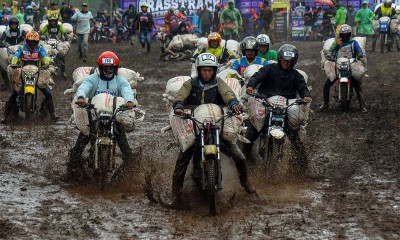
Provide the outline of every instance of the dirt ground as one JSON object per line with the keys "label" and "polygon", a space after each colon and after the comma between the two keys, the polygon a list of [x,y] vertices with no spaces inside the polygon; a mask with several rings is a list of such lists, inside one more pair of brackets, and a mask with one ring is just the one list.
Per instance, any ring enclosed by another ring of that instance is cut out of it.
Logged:
{"label": "dirt ground", "polygon": [[[62,120],[56,123],[36,118],[30,126],[17,121],[0,127],[0,239],[228,239],[400,239],[400,144],[400,79],[399,75],[400,57],[399,52],[385,53],[368,53],[368,76],[364,80],[364,84],[368,113],[359,113],[356,98],[352,102],[352,110],[347,113],[341,112],[338,104],[332,103],[328,111],[319,114],[316,110],[322,99],[322,87],[326,76],[320,68],[320,58],[321,42],[303,43],[293,42],[301,52],[297,67],[308,73],[314,101],[312,105],[314,112],[311,116],[304,139],[308,152],[311,173],[316,177],[309,179],[299,179],[286,174],[283,163],[281,177],[271,179],[262,161],[250,167],[251,181],[257,188],[258,196],[247,195],[241,187],[232,160],[223,158],[223,189],[220,195],[220,211],[217,217],[210,216],[205,201],[191,190],[189,172],[185,184],[185,210],[172,210],[150,201],[146,194],[151,186],[152,194],[166,202],[170,199],[172,173],[178,151],[170,134],[161,134],[160,129],[168,124],[167,111],[161,95],[169,78],[181,75],[189,75],[190,67],[188,62],[159,62],[159,51],[155,43],[150,56],[137,45],[133,47],[127,44],[111,45],[90,45],[89,61],[86,65],[79,62],[75,44],[67,57],[67,72],[70,77],[74,69],[84,65],[95,66],[98,55],[105,50],[115,51],[119,56],[123,66],[139,72],[146,80],[138,85],[138,101],[146,112],[145,120],[139,124],[136,131],[128,135],[131,146],[135,148],[142,147],[141,164],[137,168],[124,174],[103,191],[86,183],[72,184],[63,181],[68,151],[74,144],[79,131],[69,125],[71,96],[64,96],[63,92],[72,82],[57,80],[54,90],[56,109]],[[9,93],[0,92],[2,110]],[[281,44],[274,44],[276,50]]]}

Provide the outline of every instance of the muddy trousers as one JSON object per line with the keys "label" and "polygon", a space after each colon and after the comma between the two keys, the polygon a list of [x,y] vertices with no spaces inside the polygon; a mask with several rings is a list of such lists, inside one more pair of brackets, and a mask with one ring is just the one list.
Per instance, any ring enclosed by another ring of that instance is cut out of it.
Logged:
{"label": "muddy trousers", "polygon": [[[78,168],[83,165],[82,164],[82,155],[84,151],[85,148],[90,141],[93,147],[95,143],[95,139],[91,139],[90,136],[84,135],[83,133],[79,133],[78,138],[76,142],[74,147],[70,150],[69,154],[69,158],[68,167],[74,168]],[[130,146],[126,137],[125,133],[121,132],[116,136],[116,140],[117,144],[123,155],[123,159],[125,163],[130,163],[133,159],[133,154]],[[94,154],[91,148],[90,155]]]}
{"label": "muddy trousers", "polygon": [[80,57],[82,57],[86,59],[87,57],[88,45],[88,41],[89,33],[87,34],[77,34],[78,51],[80,55]]}
{"label": "muddy trousers", "polygon": [[[387,50],[390,52],[393,44],[393,40],[395,40],[397,45],[397,49],[399,49],[400,45],[399,47],[398,37],[391,33],[388,35],[387,44]],[[376,34],[374,34],[372,38],[372,51],[375,51],[377,41],[380,36],[380,33]]]}
{"label": "muddy trousers", "polygon": [[[195,166],[199,164],[201,158],[200,155],[201,155],[200,151],[196,150],[195,145],[183,152],[181,150],[178,157],[173,175],[172,192],[175,197],[181,197],[182,191],[185,175],[192,156],[194,157],[194,164]],[[248,178],[247,165],[243,154],[238,147],[236,143],[232,143],[223,141],[221,145],[221,152],[228,156],[231,156],[235,163],[238,172],[241,185],[244,186],[248,184]]]}
{"label": "muddy trousers", "polygon": [[[55,109],[53,100],[51,92],[49,88],[37,88],[44,94],[45,98],[41,104],[41,108],[46,107],[49,111],[50,115],[53,120],[57,120],[58,118],[55,113]],[[16,103],[16,100],[18,96],[18,94],[14,89],[6,105],[4,112],[4,118],[2,122],[7,122],[7,120],[13,109]]]}
{"label": "muddy trousers", "polygon": [[[354,89],[356,92],[360,106],[361,111],[362,110],[365,109],[365,101],[361,86],[361,82],[356,80],[353,80],[353,85]],[[323,97],[324,105],[328,106],[329,104],[330,92],[330,88],[337,82],[335,81],[330,81],[329,77],[324,84],[323,93]]]}
{"label": "muddy trousers", "polygon": [[3,83],[1,85],[2,90],[4,90],[10,87],[10,84],[8,76],[7,71],[6,71],[1,68],[0,69],[0,73],[3,80]]}

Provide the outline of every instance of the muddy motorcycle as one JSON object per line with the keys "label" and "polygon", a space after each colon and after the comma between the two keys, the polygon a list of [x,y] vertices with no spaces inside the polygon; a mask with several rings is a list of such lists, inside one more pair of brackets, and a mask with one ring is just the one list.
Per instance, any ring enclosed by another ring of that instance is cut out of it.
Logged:
{"label": "muddy motorcycle", "polygon": [[118,113],[128,110],[126,106],[122,105],[115,109],[114,113],[108,113],[98,109],[92,104],[87,104],[85,108],[88,114],[91,144],[90,155],[89,159],[84,165],[84,169],[87,175],[94,178],[99,184],[100,188],[104,188],[106,184],[110,183],[117,167],[115,157],[116,137],[118,134],[119,129],[117,126],[116,118]]}
{"label": "muddy motorcycle", "polygon": [[100,43],[102,39],[102,25],[103,25],[102,23],[97,21],[94,26],[92,30],[92,32],[91,36],[94,43]]}
{"label": "muddy motorcycle", "polygon": [[129,33],[128,26],[126,24],[119,22],[116,28],[117,32],[116,36],[118,44],[124,41],[128,41],[129,39]]}
{"label": "muddy motorcycle", "polygon": [[284,146],[285,136],[287,135],[288,123],[288,110],[291,106],[296,105],[300,105],[304,104],[304,100],[298,99],[291,103],[284,97],[280,96],[268,97],[266,95],[257,93],[253,95],[256,99],[260,99],[262,104],[265,108],[265,112],[266,114],[264,126],[261,131],[260,140],[259,150],[259,154],[265,161],[269,170],[274,171],[277,167],[278,163],[282,160],[284,153]]}
{"label": "muddy motorcycle", "polygon": [[[225,115],[216,113],[213,117],[206,117],[202,116],[195,110],[193,114],[186,114],[181,118],[192,120],[196,137],[196,146],[200,151],[201,190],[206,194],[210,212],[213,216],[217,214],[217,207],[218,191],[222,190],[222,172],[221,167],[220,144],[221,130],[223,127],[223,123],[225,119],[234,115],[234,113],[229,113]],[[209,105],[213,105],[214,108],[219,109],[221,108],[219,106],[212,104],[206,104]],[[200,108],[206,105],[202,105],[197,108]]]}
{"label": "muddy motorcycle", "polygon": [[33,65],[27,65],[22,67],[18,66],[11,66],[11,68],[16,69],[21,68],[21,80],[22,86],[17,98],[16,101],[17,102],[16,107],[14,114],[17,115],[19,111],[24,112],[25,117],[25,121],[31,120],[32,116],[37,109],[37,82],[39,78],[39,74],[40,70],[37,66]]}
{"label": "muddy motorcycle", "polygon": [[[338,58],[335,62],[335,68],[337,75],[337,84],[334,89],[335,93],[333,97],[336,101],[340,103],[341,108],[344,112],[350,109],[351,100],[353,96],[353,88],[354,90],[353,82],[351,66],[356,60],[355,58]],[[327,60],[332,60],[331,58]]]}
{"label": "muddy motorcycle", "polygon": [[391,18],[390,18],[386,16],[379,18],[379,31],[380,45],[380,49],[381,53],[384,53],[385,46],[386,46],[388,51],[391,51],[393,40],[393,35],[390,31],[390,26]]}
{"label": "muddy motorcycle", "polygon": [[[57,50],[57,47],[58,45],[61,41],[55,38],[51,38],[46,40],[45,41],[46,44],[51,46],[53,50],[54,49]],[[61,64],[59,60],[58,54],[52,54],[51,58],[52,60],[53,65],[56,67],[56,70],[60,69],[60,64]]]}

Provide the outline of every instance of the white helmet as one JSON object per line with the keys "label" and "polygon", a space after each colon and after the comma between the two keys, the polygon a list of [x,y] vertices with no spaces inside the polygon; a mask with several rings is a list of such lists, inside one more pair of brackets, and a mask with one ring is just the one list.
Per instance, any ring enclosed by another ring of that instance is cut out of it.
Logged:
{"label": "white helmet", "polygon": [[384,0],[383,3],[385,7],[390,7],[392,4],[392,0]]}
{"label": "white helmet", "polygon": [[210,53],[203,53],[199,55],[196,60],[196,67],[197,69],[200,67],[210,67],[217,68],[218,66],[218,64],[216,56]]}
{"label": "white helmet", "polygon": [[270,45],[271,41],[270,43],[270,37],[269,39],[268,35],[264,34],[259,34],[261,35],[258,35],[256,39],[259,45]]}

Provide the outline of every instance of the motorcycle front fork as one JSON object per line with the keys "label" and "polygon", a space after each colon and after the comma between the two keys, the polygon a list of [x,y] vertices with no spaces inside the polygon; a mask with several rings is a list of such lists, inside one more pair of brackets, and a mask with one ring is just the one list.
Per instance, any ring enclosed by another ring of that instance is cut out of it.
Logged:
{"label": "motorcycle front fork", "polygon": [[[219,129],[215,129],[215,134],[214,138],[215,142],[214,143],[216,146],[217,150],[217,154],[215,160],[215,167],[216,173],[215,171],[216,177],[216,182],[217,186],[216,187],[218,191],[222,189],[222,172],[221,165],[220,150],[220,146]],[[205,186],[206,180],[206,176],[205,165],[207,160],[206,159],[204,152],[205,145],[204,138],[204,131],[203,128],[200,132],[201,144],[201,162],[202,182],[202,190],[205,191],[206,189],[206,184]]]}

